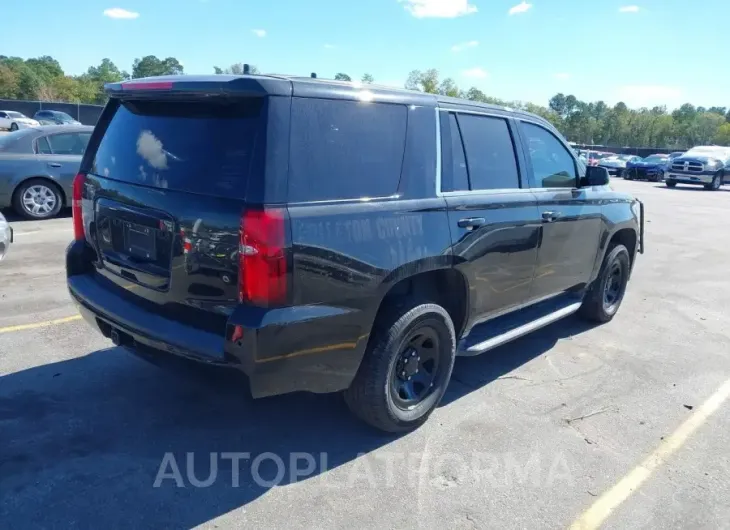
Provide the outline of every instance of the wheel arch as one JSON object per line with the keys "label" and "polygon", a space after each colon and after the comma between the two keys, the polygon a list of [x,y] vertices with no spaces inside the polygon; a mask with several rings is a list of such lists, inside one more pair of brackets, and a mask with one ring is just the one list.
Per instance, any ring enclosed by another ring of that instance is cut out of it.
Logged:
{"label": "wheel arch", "polygon": [[633,269],[638,249],[638,245],[639,235],[636,227],[627,223],[618,226],[612,231],[604,231],[594,265],[591,281],[595,280],[598,276],[601,267],[607,253],[614,243],[619,243],[625,245],[629,253],[631,270]]}
{"label": "wheel arch", "polygon": [[25,176],[15,183],[11,196],[11,202],[14,202],[17,195],[23,184],[31,180],[40,180],[45,181],[53,185],[58,192],[62,202],[62,207],[67,207],[69,204],[66,194],[62,186],[58,182],[46,175],[32,175],[30,176]]}
{"label": "wheel arch", "polygon": [[384,309],[397,305],[399,300],[416,297],[442,306],[451,316],[458,339],[465,328],[468,320],[469,296],[468,282],[462,273],[452,266],[453,261],[449,255],[419,260],[406,264],[391,272],[382,282],[379,297],[379,302],[373,318],[373,326],[377,323],[378,316],[384,314]]}

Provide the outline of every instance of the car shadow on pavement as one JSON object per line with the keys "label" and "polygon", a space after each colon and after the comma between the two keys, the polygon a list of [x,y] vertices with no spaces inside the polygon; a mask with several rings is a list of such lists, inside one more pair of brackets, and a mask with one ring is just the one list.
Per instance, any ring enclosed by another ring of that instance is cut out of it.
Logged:
{"label": "car shadow on pavement", "polygon": [[[254,401],[249,396],[246,381],[236,373],[198,366],[195,372],[160,370],[116,347],[0,377],[0,519],[10,527],[60,527],[71,525],[82,528],[193,527],[244,506],[265,495],[272,486],[311,480],[397,439],[363,425],[349,414],[339,395],[294,394]],[[443,402],[448,403],[485,385],[550,349],[560,339],[588,328],[568,318],[528,337],[478,357],[457,359],[454,379]]]}
{"label": "car shadow on pavement", "polygon": [[[706,192],[711,190],[707,190],[702,186],[691,186],[693,185],[685,186],[678,186],[671,188],[664,185],[658,185],[654,188],[658,188],[675,191],[701,191]],[[713,191],[716,192],[730,192],[730,189],[726,183],[725,186]]]}
{"label": "car shadow on pavement", "polygon": [[[37,220],[28,219],[18,214],[15,210],[11,209],[1,209],[0,212],[6,219],[10,223],[14,223],[32,221],[39,221]],[[69,208],[63,208],[55,218],[72,218],[72,210]]]}
{"label": "car shadow on pavement", "polygon": [[575,316],[571,316],[554,323],[533,333],[477,356],[457,358],[452,377],[452,382],[441,403],[445,405],[460,398],[470,392],[481,388],[495,380],[504,377],[516,377],[508,375],[521,366],[547,352],[554,347],[559,340],[571,337],[592,329],[594,325]]}

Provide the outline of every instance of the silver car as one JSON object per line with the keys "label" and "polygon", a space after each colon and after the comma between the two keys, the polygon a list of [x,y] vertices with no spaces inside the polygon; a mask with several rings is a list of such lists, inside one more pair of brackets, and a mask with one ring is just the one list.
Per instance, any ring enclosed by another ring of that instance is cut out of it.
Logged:
{"label": "silver car", "polygon": [[13,233],[12,229],[2,214],[0,212],[0,261],[2,261],[7,254],[11,243],[13,242]]}
{"label": "silver car", "polygon": [[93,126],[82,126],[70,125],[60,126],[55,125],[23,129],[0,136],[0,208],[11,206],[22,216],[31,219],[44,219],[56,216],[64,206],[70,206],[73,179],[79,168],[81,159],[93,130]]}

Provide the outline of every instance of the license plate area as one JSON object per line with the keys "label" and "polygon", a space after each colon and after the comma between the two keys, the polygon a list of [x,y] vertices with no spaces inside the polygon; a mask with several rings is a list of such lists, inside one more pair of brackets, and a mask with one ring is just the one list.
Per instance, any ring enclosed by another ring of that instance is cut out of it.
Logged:
{"label": "license plate area", "polygon": [[129,281],[161,291],[168,290],[170,281],[172,257],[175,239],[174,231],[175,220],[163,212],[119,203],[105,198],[100,198],[96,200],[94,224],[95,230],[95,242],[101,263],[106,270]]}
{"label": "license plate area", "polygon": [[156,242],[156,233],[153,229],[137,224],[126,222],[123,228],[123,236],[125,248],[129,255],[134,258],[152,262],[156,261],[157,257]]}

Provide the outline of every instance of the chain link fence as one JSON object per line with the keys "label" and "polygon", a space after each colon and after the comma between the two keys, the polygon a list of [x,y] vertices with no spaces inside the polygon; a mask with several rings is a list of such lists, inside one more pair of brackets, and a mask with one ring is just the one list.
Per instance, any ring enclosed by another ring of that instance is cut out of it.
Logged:
{"label": "chain link fence", "polygon": [[96,125],[99,117],[104,107],[99,105],[49,102],[16,100],[0,99],[0,110],[6,110],[20,112],[32,118],[35,113],[40,110],[52,110],[64,112],[68,114],[73,118],[85,125]]}

